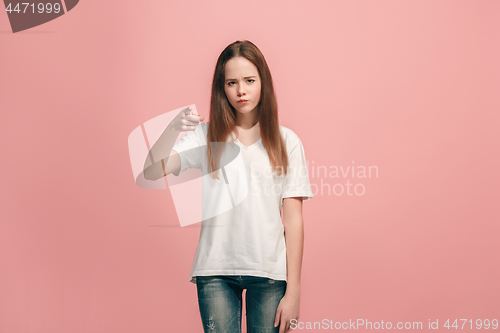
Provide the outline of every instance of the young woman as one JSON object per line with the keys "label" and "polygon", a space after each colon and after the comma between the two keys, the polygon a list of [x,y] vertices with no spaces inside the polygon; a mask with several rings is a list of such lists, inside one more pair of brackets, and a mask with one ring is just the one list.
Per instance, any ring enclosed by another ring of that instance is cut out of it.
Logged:
{"label": "young woman", "polygon": [[[153,165],[144,171],[146,179],[157,179],[172,173],[177,176],[188,168],[200,168],[216,182],[230,182],[233,192],[249,191],[243,200],[223,213],[202,221],[199,242],[188,281],[196,284],[200,314],[205,332],[241,332],[242,292],[246,289],[247,332],[289,332],[291,320],[299,318],[300,289],[300,278],[303,248],[302,200],[312,198],[304,150],[301,140],[291,129],[279,125],[277,105],[270,71],[261,51],[251,41],[236,41],[225,48],[218,59],[213,77],[209,123],[201,123],[205,118],[189,108],[182,110],[173,120],[151,150],[152,155],[159,157]],[[225,145],[213,144],[228,142],[237,145],[245,168],[237,170],[221,163]],[[222,204],[222,197],[211,196],[211,205]],[[178,143],[174,142],[181,131],[189,131]],[[170,152],[170,156],[164,158],[164,152]],[[283,224],[281,214],[283,208]]]}

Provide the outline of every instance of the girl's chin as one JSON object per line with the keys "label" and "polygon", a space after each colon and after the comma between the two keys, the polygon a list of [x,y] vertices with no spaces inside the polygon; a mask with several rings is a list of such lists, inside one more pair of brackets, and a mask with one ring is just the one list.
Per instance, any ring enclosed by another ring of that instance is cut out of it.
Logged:
{"label": "girl's chin", "polygon": [[251,110],[237,110],[238,113],[244,115],[242,114],[247,114],[251,113]]}
{"label": "girl's chin", "polygon": [[250,107],[252,106],[246,105],[240,105],[237,107],[234,108],[241,113],[247,113],[251,112],[254,108]]}

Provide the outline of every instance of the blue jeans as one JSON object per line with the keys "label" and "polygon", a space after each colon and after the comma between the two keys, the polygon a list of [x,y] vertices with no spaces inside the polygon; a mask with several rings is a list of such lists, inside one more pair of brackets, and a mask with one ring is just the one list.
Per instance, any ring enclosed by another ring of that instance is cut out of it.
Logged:
{"label": "blue jeans", "polygon": [[221,275],[213,276],[196,276],[198,300],[203,327],[205,333],[236,333],[241,331],[242,292],[246,288],[246,309],[247,333],[278,333],[280,326],[274,327],[276,313],[279,303],[285,294],[287,282],[283,280],[276,280],[268,278],[251,276]]}

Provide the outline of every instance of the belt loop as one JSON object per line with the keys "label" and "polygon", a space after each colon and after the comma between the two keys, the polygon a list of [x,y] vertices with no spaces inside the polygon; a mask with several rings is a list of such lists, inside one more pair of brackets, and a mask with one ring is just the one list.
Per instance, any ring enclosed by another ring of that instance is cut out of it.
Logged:
{"label": "belt loop", "polygon": [[242,276],[240,275],[239,274],[238,278],[240,282],[240,287],[244,288]]}

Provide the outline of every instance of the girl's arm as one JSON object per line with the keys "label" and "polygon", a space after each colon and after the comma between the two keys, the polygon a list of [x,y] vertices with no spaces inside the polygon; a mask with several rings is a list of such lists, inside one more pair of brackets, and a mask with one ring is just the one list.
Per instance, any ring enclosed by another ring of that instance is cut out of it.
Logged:
{"label": "girl's arm", "polygon": [[288,332],[292,323],[297,323],[300,312],[300,280],[303,250],[304,233],[303,230],[302,205],[302,197],[283,198],[283,222],[285,230],[287,273],[287,288],[284,296],[280,302],[276,314],[274,327],[276,327],[280,324],[280,333]]}
{"label": "girl's arm", "polygon": [[148,180],[156,180],[166,176],[171,173],[177,176],[180,170],[181,164],[180,158],[177,152],[172,148],[176,145],[176,140],[179,134],[184,131],[194,131],[200,122],[204,120],[204,117],[198,114],[196,110],[188,106],[180,111],[176,116],[169,124],[151,148],[145,161],[143,169],[144,178]]}
{"label": "girl's arm", "polygon": [[283,198],[283,222],[285,230],[285,236],[287,260],[287,288],[286,293],[296,296],[300,296],[300,283],[304,236],[302,210],[302,197]]}

